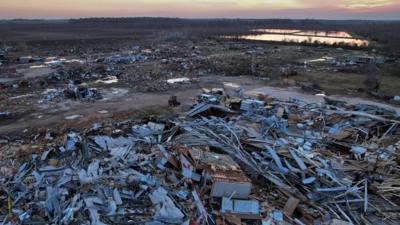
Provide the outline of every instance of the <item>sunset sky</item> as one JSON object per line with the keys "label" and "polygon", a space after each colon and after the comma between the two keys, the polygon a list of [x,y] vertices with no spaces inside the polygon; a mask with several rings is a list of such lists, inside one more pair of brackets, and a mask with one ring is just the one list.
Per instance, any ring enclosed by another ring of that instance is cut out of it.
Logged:
{"label": "sunset sky", "polygon": [[0,19],[27,18],[44,18],[46,19],[88,17],[123,17],[146,16],[199,18],[308,18],[335,19],[400,19],[400,0],[0,0]]}

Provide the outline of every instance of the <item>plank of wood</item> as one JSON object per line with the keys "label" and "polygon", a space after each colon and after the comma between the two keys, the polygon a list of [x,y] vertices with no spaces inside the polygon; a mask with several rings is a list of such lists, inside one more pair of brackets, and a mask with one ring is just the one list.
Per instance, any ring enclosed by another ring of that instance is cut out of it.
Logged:
{"label": "plank of wood", "polygon": [[300,202],[300,200],[292,196],[287,200],[287,201],[284,207],[284,212],[289,216],[291,216],[294,212]]}

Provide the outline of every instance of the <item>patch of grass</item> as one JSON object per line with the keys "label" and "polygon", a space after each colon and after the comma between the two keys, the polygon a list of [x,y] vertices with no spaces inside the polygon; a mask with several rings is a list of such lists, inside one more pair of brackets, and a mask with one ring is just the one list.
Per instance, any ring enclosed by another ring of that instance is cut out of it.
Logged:
{"label": "patch of grass", "polygon": [[384,76],[382,80],[381,81],[381,86],[380,90],[384,92],[385,94],[393,96],[396,95],[400,95],[400,77],[388,76]]}
{"label": "patch of grass", "polygon": [[155,118],[163,116],[169,116],[176,115],[177,112],[174,111],[174,109],[168,106],[157,106],[153,105],[155,106],[148,106],[138,110],[121,112],[113,114],[110,118],[114,121],[120,121],[133,119],[146,120]]}
{"label": "patch of grass", "polygon": [[[292,77],[294,79],[297,81],[315,83],[319,85],[323,88],[327,90],[334,90],[339,92],[348,89],[361,89],[365,88],[364,82],[366,75],[357,74],[349,73],[340,73],[318,72],[312,73],[307,73]],[[388,76],[380,76],[379,78],[381,83],[380,90],[387,95],[400,95],[400,77]]]}
{"label": "patch of grass", "polygon": [[174,109],[168,106],[148,106],[146,107],[145,107],[136,113],[135,113],[133,117],[135,118],[142,119],[147,119],[151,117],[164,116],[173,115],[175,114]]}

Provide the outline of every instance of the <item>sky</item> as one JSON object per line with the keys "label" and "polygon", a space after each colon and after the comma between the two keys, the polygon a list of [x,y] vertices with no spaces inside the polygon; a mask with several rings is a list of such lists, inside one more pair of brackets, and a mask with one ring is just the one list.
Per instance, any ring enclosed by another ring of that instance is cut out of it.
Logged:
{"label": "sky", "polygon": [[400,19],[400,0],[0,0],[0,19],[13,19],[17,18],[34,19],[58,19],[92,17],[127,17],[146,16],[169,17],[196,18],[282,18],[301,19],[305,18],[326,19],[361,19],[396,20]]}

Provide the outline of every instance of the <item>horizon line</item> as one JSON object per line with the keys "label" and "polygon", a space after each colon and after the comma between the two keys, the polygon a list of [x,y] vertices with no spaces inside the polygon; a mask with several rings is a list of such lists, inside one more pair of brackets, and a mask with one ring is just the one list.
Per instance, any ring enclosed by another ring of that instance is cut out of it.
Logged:
{"label": "horizon line", "polygon": [[261,18],[239,17],[215,17],[205,18],[201,17],[197,18],[193,17],[186,17],[152,16],[130,16],[126,17],[116,16],[104,16],[106,17],[97,16],[89,17],[81,17],[59,18],[0,18],[0,21],[15,21],[20,20],[33,21],[37,20],[46,21],[69,20],[84,19],[120,19],[133,18],[131,19],[140,18],[147,18],[170,19],[174,19],[197,20],[233,20],[237,19],[242,20],[313,20],[336,21],[399,21],[400,23],[400,19],[378,19],[380,18],[372,19],[352,19],[348,18],[340,19],[316,18]]}

